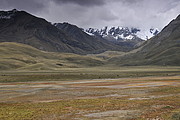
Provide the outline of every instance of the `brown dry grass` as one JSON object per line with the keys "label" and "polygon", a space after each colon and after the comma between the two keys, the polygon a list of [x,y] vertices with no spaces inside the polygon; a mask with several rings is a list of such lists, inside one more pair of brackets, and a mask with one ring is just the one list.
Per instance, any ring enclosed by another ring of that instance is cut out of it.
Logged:
{"label": "brown dry grass", "polygon": [[[0,83],[0,119],[5,119],[9,120],[14,119],[20,120],[29,119],[40,119],[47,120],[51,119],[58,120],[58,119],[67,120],[75,119],[75,118],[88,120],[93,119],[101,119],[106,120],[110,119],[135,120],[150,120],[156,118],[162,120],[170,120],[174,113],[180,112],[180,102],[178,102],[180,99],[180,76],[161,76],[157,77],[151,76],[153,77],[137,77],[133,78],[103,79],[87,80],[64,81],[52,81],[26,82],[22,82]],[[139,111],[137,112],[131,112],[133,111]],[[112,112],[113,114],[109,114]],[[108,115],[104,114],[108,113]]]}

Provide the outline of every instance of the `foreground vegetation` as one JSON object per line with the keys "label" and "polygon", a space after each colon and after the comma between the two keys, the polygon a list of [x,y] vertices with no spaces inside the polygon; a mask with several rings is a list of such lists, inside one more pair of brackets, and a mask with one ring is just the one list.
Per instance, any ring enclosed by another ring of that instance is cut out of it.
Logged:
{"label": "foreground vegetation", "polygon": [[1,71],[0,76],[0,119],[5,120],[18,120],[31,119],[56,120],[60,119],[64,120],[79,119],[89,120],[93,119],[106,120],[110,119],[115,120],[179,120],[180,112],[180,75],[180,67],[167,67],[148,66],[144,67],[100,67],[78,68],[66,68],[56,71],[27,71],[23,70],[15,71]]}

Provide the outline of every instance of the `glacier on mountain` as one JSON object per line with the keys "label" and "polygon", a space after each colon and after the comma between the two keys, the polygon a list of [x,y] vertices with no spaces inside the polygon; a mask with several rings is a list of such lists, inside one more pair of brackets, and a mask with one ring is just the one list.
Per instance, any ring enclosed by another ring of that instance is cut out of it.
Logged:
{"label": "glacier on mountain", "polygon": [[160,31],[156,28],[152,28],[147,30],[136,28],[120,27],[121,26],[115,27],[110,27],[106,26],[101,29],[93,28],[89,28],[85,30],[84,30],[87,34],[95,36],[99,36],[100,37],[105,38],[109,37],[116,40],[130,40],[138,38],[145,40],[149,39],[154,36],[158,34],[159,32]]}

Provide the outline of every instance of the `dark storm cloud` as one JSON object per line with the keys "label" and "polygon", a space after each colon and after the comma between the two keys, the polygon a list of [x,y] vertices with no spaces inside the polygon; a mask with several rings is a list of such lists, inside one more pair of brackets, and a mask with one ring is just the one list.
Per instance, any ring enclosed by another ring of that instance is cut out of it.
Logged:
{"label": "dark storm cloud", "polygon": [[53,0],[57,3],[63,4],[67,3],[71,3],[80,5],[85,6],[97,6],[104,5],[105,4],[105,0]]}
{"label": "dark storm cloud", "polygon": [[19,10],[24,10],[29,12],[33,14],[46,19],[51,22],[67,22],[78,25],[80,27],[85,27],[83,28],[92,27],[114,26],[135,27],[144,28],[146,29],[152,27],[156,27],[162,29],[166,25],[179,14],[180,10],[180,0],[0,0],[0,10],[7,10],[15,8]]}
{"label": "dark storm cloud", "polygon": [[0,8],[3,9],[11,9],[15,8],[21,10],[25,10],[29,12],[38,12],[38,11],[43,9],[43,7],[44,9],[46,4],[45,3],[46,0],[0,0]]}

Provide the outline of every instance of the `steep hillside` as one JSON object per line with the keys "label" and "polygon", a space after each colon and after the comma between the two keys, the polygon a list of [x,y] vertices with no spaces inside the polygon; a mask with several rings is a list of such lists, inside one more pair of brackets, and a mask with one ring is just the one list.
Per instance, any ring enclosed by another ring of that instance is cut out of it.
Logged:
{"label": "steep hillside", "polygon": [[133,51],[129,54],[127,54],[123,56],[114,58],[110,60],[110,62],[114,62],[118,64],[125,65],[180,65],[180,14],[176,19],[172,21],[156,36],[145,42],[143,46],[140,48],[134,51]]}
{"label": "steep hillside", "polygon": [[98,66],[103,65],[103,61],[94,57],[92,57],[82,56],[70,53],[62,53],[46,52],[39,50],[28,45],[18,43],[8,42],[4,42],[0,43],[0,70],[45,70],[57,70],[63,68],[82,67]]}
{"label": "steep hillside", "polygon": [[54,26],[55,26],[59,29],[65,32],[67,35],[72,37],[73,39],[78,40],[70,43],[68,43],[76,46],[77,46],[77,47],[86,51],[95,51],[96,48],[97,50],[98,51],[94,53],[96,53],[105,52],[103,51],[110,50],[120,50],[122,51],[126,49],[122,47],[114,44],[110,42],[109,42],[106,40],[99,39],[93,36],[89,36],[91,35],[85,33],[82,29],[74,25],[67,23],[55,23]]}
{"label": "steep hillside", "polygon": [[41,50],[47,51],[58,52],[68,52],[81,54],[92,53],[96,53],[108,50],[115,49],[120,49],[115,46],[107,44],[102,41],[98,41],[92,40],[92,41],[84,39],[80,41],[79,39],[74,39],[76,38],[71,35],[70,35],[64,31],[60,30],[50,23],[45,20],[41,18],[36,17],[24,11],[21,11],[14,10],[10,11],[0,11],[0,42],[16,42],[30,45]]}
{"label": "steep hillside", "polygon": [[67,44],[66,45],[66,41],[74,41],[62,31],[59,30],[55,27],[45,20],[41,18],[38,18],[27,13],[23,11],[18,11],[14,10],[12,11],[1,11],[0,14],[6,16],[6,18],[1,18],[0,21],[0,42],[17,42],[27,44],[37,48],[41,50],[50,51],[54,51],[71,52],[76,51],[81,52],[82,50],[73,47]]}

